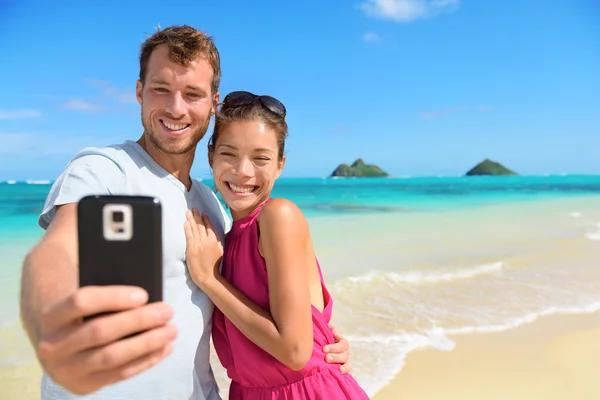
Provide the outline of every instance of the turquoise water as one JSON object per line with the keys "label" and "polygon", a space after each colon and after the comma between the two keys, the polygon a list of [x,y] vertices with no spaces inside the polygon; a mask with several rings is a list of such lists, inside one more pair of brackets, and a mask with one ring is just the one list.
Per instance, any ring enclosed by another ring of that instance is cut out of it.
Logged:
{"label": "turquoise water", "polygon": [[550,177],[452,177],[434,178],[328,179],[298,179],[280,180],[274,191],[274,195],[288,198],[294,201],[309,215],[340,213],[404,211],[438,211],[460,207],[502,202],[595,194],[600,193],[600,176],[552,176]]}
{"label": "turquoise water", "polygon": [[[337,179],[307,178],[297,179],[280,179],[275,186],[272,196],[288,198],[298,204],[308,217],[398,212],[437,212],[492,204],[594,195],[600,194],[600,176],[548,176],[518,177],[456,177]],[[23,246],[29,246],[42,235],[43,231],[37,225],[37,219],[43,206],[52,183],[0,182],[0,249],[4,254],[3,261],[0,265],[0,277],[2,276],[1,265],[14,262],[23,255]],[[206,185],[213,187],[213,181],[205,180]]]}
{"label": "turquoise water", "polygon": [[[600,176],[537,176],[533,177],[458,177],[339,179],[304,178],[300,179],[279,179],[273,191],[273,197],[284,197],[296,202],[308,216],[374,212],[417,211],[435,211],[493,203],[546,199],[563,197],[600,194]],[[51,184],[30,184],[23,182],[10,183],[2,182],[0,186],[0,239],[12,238],[16,235],[38,233],[35,223]],[[205,184],[212,188],[213,182],[206,179]]]}

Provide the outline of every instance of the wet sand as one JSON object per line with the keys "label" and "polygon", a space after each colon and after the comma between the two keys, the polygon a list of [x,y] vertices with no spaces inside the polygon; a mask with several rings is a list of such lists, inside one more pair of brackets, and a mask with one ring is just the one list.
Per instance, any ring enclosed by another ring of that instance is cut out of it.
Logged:
{"label": "wet sand", "polygon": [[593,314],[554,315],[542,317],[532,323],[509,331],[450,336],[457,344],[451,352],[428,349],[414,351],[407,356],[404,367],[392,382],[374,395],[373,400],[412,399],[427,400],[431,399],[458,400],[595,400],[600,398],[600,380],[597,375],[600,368],[600,311]]}

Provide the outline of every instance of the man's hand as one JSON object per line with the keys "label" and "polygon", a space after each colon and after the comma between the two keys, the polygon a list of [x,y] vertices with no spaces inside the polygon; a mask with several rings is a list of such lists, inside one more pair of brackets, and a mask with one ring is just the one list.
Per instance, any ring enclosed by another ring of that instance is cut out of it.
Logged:
{"label": "man's hand", "polygon": [[351,372],[352,368],[351,362],[350,360],[349,343],[339,332],[331,322],[328,324],[332,331],[336,343],[324,346],[323,350],[326,355],[326,362],[333,364],[340,364],[340,370],[343,374]]}
{"label": "man's hand", "polygon": [[[43,309],[41,320],[41,335],[36,347],[38,357],[45,371],[57,383],[73,393],[81,395],[93,392],[104,386],[129,378],[151,367],[166,357],[172,350],[172,343],[178,334],[176,328],[167,322],[174,316],[171,307],[162,302],[147,304],[147,294],[142,288],[120,286],[88,287],[77,289],[74,294]],[[82,317],[109,312],[85,322]]]}

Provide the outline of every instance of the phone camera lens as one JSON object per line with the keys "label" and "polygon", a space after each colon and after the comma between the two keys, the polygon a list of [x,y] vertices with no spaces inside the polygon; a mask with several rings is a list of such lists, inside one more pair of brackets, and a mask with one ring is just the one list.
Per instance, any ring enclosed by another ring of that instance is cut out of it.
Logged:
{"label": "phone camera lens", "polygon": [[112,214],[112,218],[113,222],[118,223],[120,223],[124,221],[124,213],[121,211],[114,211]]}

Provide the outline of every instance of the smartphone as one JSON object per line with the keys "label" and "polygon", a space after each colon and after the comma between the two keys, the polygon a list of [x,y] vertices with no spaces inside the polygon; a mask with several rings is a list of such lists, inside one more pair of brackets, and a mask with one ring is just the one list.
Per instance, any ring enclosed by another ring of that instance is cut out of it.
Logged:
{"label": "smartphone", "polygon": [[93,195],[82,198],[78,203],[78,240],[79,262],[79,287],[90,285],[131,285],[141,287],[147,291],[149,298],[148,302],[163,301],[162,246],[162,210],[160,201],[156,197],[115,195]]}

